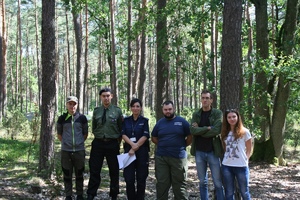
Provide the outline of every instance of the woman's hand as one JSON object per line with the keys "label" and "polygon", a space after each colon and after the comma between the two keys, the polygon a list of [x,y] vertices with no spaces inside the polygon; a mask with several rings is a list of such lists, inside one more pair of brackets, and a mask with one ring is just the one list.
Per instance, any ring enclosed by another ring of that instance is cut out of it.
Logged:
{"label": "woman's hand", "polygon": [[133,149],[129,149],[131,150],[127,153],[131,156],[132,156],[136,153],[135,152]]}

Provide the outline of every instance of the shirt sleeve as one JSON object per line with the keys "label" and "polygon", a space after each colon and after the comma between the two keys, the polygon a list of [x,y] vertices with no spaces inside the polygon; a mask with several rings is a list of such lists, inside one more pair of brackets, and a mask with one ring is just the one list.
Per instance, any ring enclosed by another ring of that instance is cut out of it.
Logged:
{"label": "shirt sleeve", "polygon": [[184,128],[184,132],[186,136],[191,134],[190,130],[190,126],[188,122],[184,119],[183,120]]}
{"label": "shirt sleeve", "polygon": [[147,119],[143,120],[145,121],[144,124],[144,128],[143,132],[144,130],[143,136],[147,137],[148,139],[150,137],[149,132],[149,120]]}
{"label": "shirt sleeve", "polygon": [[156,124],[153,129],[151,135],[153,137],[158,137],[157,126],[157,124]]}
{"label": "shirt sleeve", "polygon": [[252,138],[250,131],[247,129],[245,131],[245,137],[244,135],[245,139],[245,142]]}

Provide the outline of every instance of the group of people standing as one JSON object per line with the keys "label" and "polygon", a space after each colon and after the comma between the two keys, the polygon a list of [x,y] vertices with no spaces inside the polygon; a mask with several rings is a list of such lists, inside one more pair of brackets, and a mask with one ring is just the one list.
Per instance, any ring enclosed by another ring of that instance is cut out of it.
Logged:
{"label": "group of people standing", "polygon": [[[197,172],[200,182],[199,187],[201,200],[208,200],[208,178],[207,167],[209,166],[216,192],[217,199],[233,199],[234,191],[234,180],[237,179],[243,199],[250,199],[249,186],[249,175],[248,162],[252,150],[251,135],[248,129],[244,128],[239,113],[235,110],[227,110],[222,118],[222,111],[211,107],[213,99],[210,91],[204,90],[201,94],[202,108],[194,113],[190,124],[183,118],[175,114],[175,108],[172,101],[165,101],[162,105],[163,118],[156,123],[151,133],[151,140],[156,146],[155,153],[156,200],[167,200],[170,187],[172,187],[175,200],[188,200],[187,185],[188,161],[186,147],[191,144],[191,155],[195,156]],[[103,88],[99,93],[102,105],[94,109],[92,121],[92,132],[94,136],[89,161],[90,175],[87,192],[87,200],[94,199],[101,182],[101,173],[103,162],[105,157],[109,168],[110,184],[110,190],[109,195],[112,200],[117,199],[119,192],[119,166],[117,156],[120,152],[120,145],[122,138],[124,141],[124,152],[136,156],[136,160],[124,169],[123,174],[126,185],[127,200],[145,200],[146,181],[149,171],[149,140],[150,136],[148,119],[142,116],[142,102],[138,99],[133,99],[130,103],[131,115],[124,118],[121,109],[110,102],[113,97],[111,89]],[[61,142],[61,160],[64,182],[66,199],[72,199],[72,176],[74,168],[76,180],[76,200],[83,200],[83,177],[85,153],[84,142],[88,135],[88,124],[86,116],[77,112],[78,100],[75,96],[69,96],[66,105],[68,112],[60,116],[57,122],[57,129],[58,137]],[[223,184],[225,189],[224,196]]]}

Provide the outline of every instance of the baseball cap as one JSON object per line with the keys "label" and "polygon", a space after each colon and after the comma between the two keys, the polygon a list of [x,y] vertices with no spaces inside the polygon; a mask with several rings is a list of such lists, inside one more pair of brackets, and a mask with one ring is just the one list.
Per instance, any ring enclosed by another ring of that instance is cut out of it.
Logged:
{"label": "baseball cap", "polygon": [[77,105],[78,101],[78,98],[74,96],[68,96],[67,99],[67,103],[72,101],[76,103]]}

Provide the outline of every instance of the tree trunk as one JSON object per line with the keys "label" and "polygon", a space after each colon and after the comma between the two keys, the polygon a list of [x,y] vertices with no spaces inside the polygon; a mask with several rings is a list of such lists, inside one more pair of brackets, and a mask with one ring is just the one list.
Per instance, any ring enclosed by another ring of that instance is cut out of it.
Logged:
{"label": "tree trunk", "polygon": [[[254,69],[253,62],[253,56],[252,58],[253,52],[253,33],[251,20],[250,15],[249,2],[246,6],[245,13],[246,11],[246,23],[249,24],[248,33],[248,40],[249,46],[248,44],[247,60],[248,68],[252,70]],[[248,87],[251,88],[253,87],[254,77],[254,73],[251,72],[248,80],[244,80],[246,81],[248,82]],[[249,90],[247,98],[248,105],[253,105],[253,99],[252,101],[253,92]],[[252,112],[249,112],[248,117],[248,119],[253,120],[252,116]]]}
{"label": "tree trunk", "polygon": [[[268,82],[267,77],[265,72],[262,68],[260,62],[257,62],[256,71],[258,71],[256,74],[256,80],[254,96],[255,109],[254,110],[255,115],[254,117],[258,119],[259,123],[260,135],[262,135],[260,141],[264,141],[269,139],[270,129],[270,114],[268,105],[269,101],[267,90],[268,88]],[[256,26],[256,47],[258,52],[258,56],[257,60],[265,60],[269,58],[269,52],[268,23],[267,0],[254,0],[253,2],[255,6]]]}
{"label": "tree trunk", "polygon": [[19,86],[18,87],[19,89],[16,95],[17,99],[17,102],[21,102],[20,103],[21,112],[23,112],[23,83],[22,79],[23,81],[22,75],[23,77],[23,63],[22,65],[23,59],[22,41],[21,16],[21,2],[22,1],[18,0],[18,37],[19,43],[18,41],[19,55],[19,78],[17,75],[18,80],[17,81]]}
{"label": "tree trunk", "polygon": [[217,27],[218,23],[218,12],[211,10],[211,54],[210,58],[212,75],[213,75],[212,80],[212,88],[214,88],[213,92],[214,96],[213,98],[214,100],[212,106],[216,108],[217,106],[217,96],[215,92],[218,91],[217,84],[217,61],[218,35],[218,31]]}
{"label": "tree trunk", "polygon": [[128,0],[128,15],[127,24],[128,32],[127,49],[127,69],[128,67],[127,74],[127,94],[127,110],[129,110],[129,102],[131,101],[132,95],[132,67],[131,63],[132,59],[132,50],[131,45],[132,41],[131,37],[132,33],[131,29],[132,27],[131,23],[132,15],[131,16],[132,8],[132,4],[131,0]]}
{"label": "tree trunk", "polygon": [[7,76],[6,72],[7,54],[7,46],[6,27],[6,22],[5,15],[6,11],[5,4],[5,0],[3,0],[1,1],[0,10],[1,8],[0,15],[0,44],[1,48],[0,63],[0,107],[1,110],[0,115],[0,123],[5,115],[6,106],[7,102],[6,89],[7,91]]}
{"label": "tree trunk", "polygon": [[221,72],[221,96],[220,98],[221,102],[221,106],[220,106],[222,110],[229,109],[238,109],[240,106],[240,98],[241,96],[240,91],[242,78],[241,73],[241,42],[242,8],[242,1],[238,0],[225,0],[224,3],[223,24],[222,43],[222,49]]}
{"label": "tree trunk", "polygon": [[38,15],[39,15],[37,7],[37,0],[34,1],[35,7],[35,27],[36,51],[36,64],[38,80],[38,89],[39,87],[38,94],[38,107],[41,108],[41,93],[42,83],[41,72],[40,59],[39,55],[40,55],[39,47],[40,49],[39,38],[39,24]]}
{"label": "tree trunk", "polygon": [[142,8],[140,12],[141,17],[140,22],[142,24],[141,43],[141,52],[140,71],[140,79],[138,89],[138,98],[143,102],[145,102],[145,91],[146,73],[147,54],[147,41],[146,30],[147,26],[145,18],[146,16],[146,12],[147,0],[142,0]]}
{"label": "tree trunk", "polygon": [[[203,85],[203,89],[207,89],[207,84],[208,86],[207,79],[207,69],[208,69],[206,65],[206,57],[205,44],[206,46],[205,41],[205,32],[203,31],[201,33],[201,37],[200,41],[201,45],[201,52],[202,56],[201,60],[202,66],[202,74],[201,74],[203,79],[202,81]],[[201,23],[201,30],[206,30],[205,29],[205,24],[203,20]],[[204,12],[204,6],[202,6],[202,12]]]}
{"label": "tree trunk", "polygon": [[[273,111],[272,123],[271,132],[275,151],[275,155],[278,159],[278,164],[285,165],[286,163],[283,157],[283,146],[285,127],[285,123],[287,111],[288,107],[287,104],[290,94],[290,82],[286,79],[287,75],[284,72],[279,75],[278,86],[275,99]],[[287,6],[285,20],[283,26],[281,42],[282,40],[282,57],[288,61],[288,56],[292,55],[292,51],[296,43],[295,38],[295,33],[297,25],[297,21],[299,6],[299,0],[287,0]]]}
{"label": "tree trunk", "polygon": [[56,101],[55,103],[56,88],[55,71],[56,73],[55,58],[56,58],[55,51],[55,0],[43,0],[42,3],[42,107],[41,111],[42,115],[41,120],[40,147],[39,166],[39,170],[40,176],[45,178],[49,178],[51,174],[53,167],[54,145],[53,143],[55,127],[55,121]]}
{"label": "tree trunk", "polygon": [[[87,82],[89,75],[89,70],[88,49],[89,45],[88,40],[89,40],[88,27],[88,6],[86,1],[85,6],[85,53],[84,58],[85,62],[84,75],[83,94],[84,92],[83,99],[82,113],[88,112],[89,108],[89,98],[87,86]],[[86,110],[85,108],[86,106]]]}
{"label": "tree trunk", "polygon": [[156,104],[155,108],[156,114],[156,120],[157,120],[163,117],[161,106],[162,103],[169,98],[169,69],[168,58],[169,56],[167,52],[168,52],[168,47],[167,24],[167,15],[165,11],[166,7],[166,0],[157,0],[157,23],[156,30],[157,58],[157,65],[156,92]]}
{"label": "tree trunk", "polygon": [[138,97],[137,90],[139,84],[140,68],[140,62],[141,44],[141,36],[139,33],[136,37],[136,42],[135,59],[135,63],[134,74],[132,80],[132,94],[136,97]]}
{"label": "tree trunk", "polygon": [[114,20],[115,4],[115,0],[110,0],[110,13],[111,37],[111,73],[111,87],[114,94],[114,98],[112,99],[112,103],[116,105],[118,100],[118,91],[117,72],[116,62],[115,51],[115,33],[114,28],[115,24]]}
{"label": "tree trunk", "polygon": [[[74,27],[76,43],[76,50],[77,54],[76,65],[76,96],[78,97],[79,103],[78,110],[82,113],[84,105],[83,104],[83,96],[84,90],[83,92],[84,86],[84,67],[82,67],[82,56],[83,58],[82,49],[82,35],[81,18],[80,14],[78,14],[76,10],[73,8],[72,11]],[[72,4],[74,8],[75,7],[77,7],[77,3],[76,0],[72,0]]]}
{"label": "tree trunk", "polygon": [[70,51],[69,33],[69,28],[68,30],[69,25],[68,14],[67,15],[67,10],[65,10],[66,24],[66,42],[67,50],[65,58],[67,59],[65,60],[66,66],[66,75],[65,73],[66,79],[66,96],[67,96],[71,95],[72,87],[72,83],[70,75],[71,68]]}

